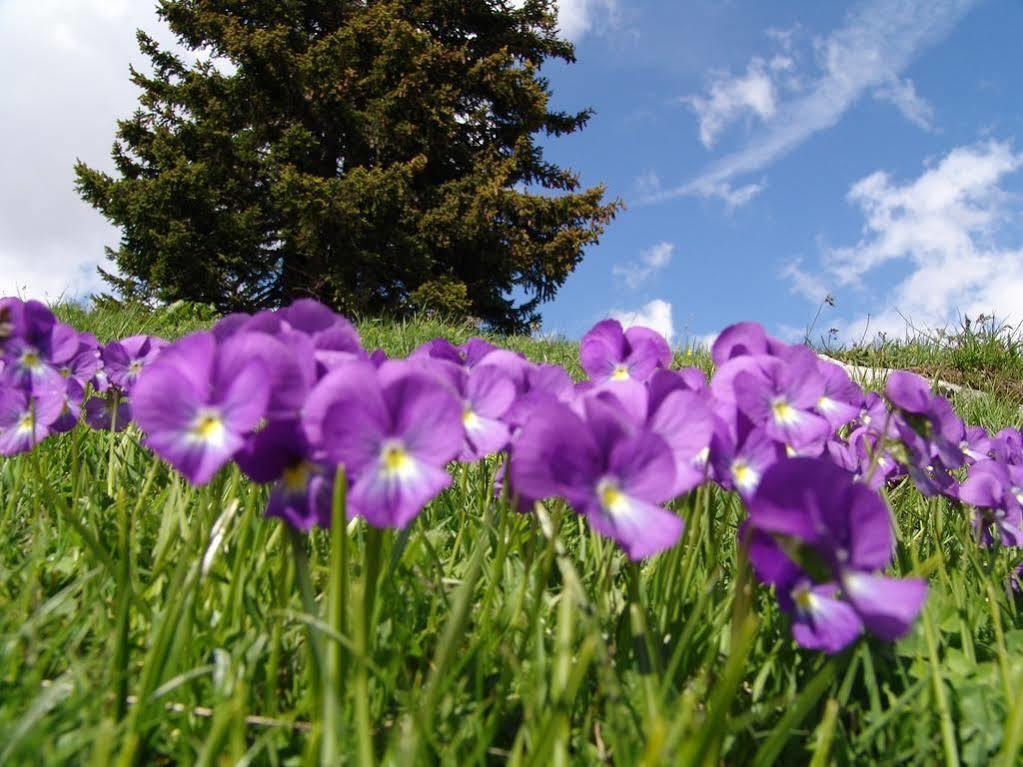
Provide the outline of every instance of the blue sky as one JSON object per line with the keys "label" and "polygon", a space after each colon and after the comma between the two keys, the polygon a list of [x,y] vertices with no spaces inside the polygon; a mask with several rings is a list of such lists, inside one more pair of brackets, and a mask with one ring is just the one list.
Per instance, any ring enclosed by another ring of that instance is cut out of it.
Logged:
{"label": "blue sky", "polygon": [[938,327],[962,314],[991,313],[1017,321],[1023,304],[1023,62],[1017,33],[1023,28],[1023,4],[1010,0],[978,2],[750,2],[624,3],[603,3],[590,33],[577,40],[578,64],[548,68],[556,105],[569,110],[591,104],[598,112],[583,132],[547,142],[548,157],[579,171],[586,185],[602,181],[628,205],[545,311],[545,329],[575,337],[611,310],[634,312],[674,331],[675,339],[702,338],[739,319],[756,319],[781,335],[800,335],[827,294],[835,296],[835,308],[824,306],[817,331],[835,327],[845,339],[880,330],[901,335],[909,318],[918,327]]}
{"label": "blue sky", "polygon": [[[548,158],[578,171],[585,185],[602,182],[627,205],[544,313],[544,330],[576,337],[607,314],[656,326],[675,340],[705,339],[730,322],[754,318],[785,337],[799,337],[827,294],[836,300],[818,319],[815,335],[834,327],[839,338],[853,339],[879,330],[901,336],[908,324],[927,329],[984,312],[1016,323],[1023,319],[1023,64],[1018,37],[1023,25],[1021,0],[861,0],[857,2],[560,0],[561,29],[577,44],[577,64],[547,66],[557,109],[595,108],[597,114],[583,132],[546,142]],[[138,62],[133,29],[142,27],[171,43],[144,0],[0,0],[0,98],[6,106],[0,134],[0,291],[52,298],[96,289],[95,266],[118,233],[73,193],[71,166],[76,157],[107,168],[115,118],[131,113],[137,96],[127,78],[127,62]]]}

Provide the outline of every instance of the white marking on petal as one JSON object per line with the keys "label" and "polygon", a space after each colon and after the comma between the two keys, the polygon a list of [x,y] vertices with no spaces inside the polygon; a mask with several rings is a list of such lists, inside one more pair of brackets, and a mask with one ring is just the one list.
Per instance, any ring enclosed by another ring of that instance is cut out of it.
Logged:
{"label": "white marking on petal", "polygon": [[736,459],[732,464],[730,469],[734,484],[741,490],[749,492],[756,488],[759,482],[760,474],[745,461],[741,459]]}

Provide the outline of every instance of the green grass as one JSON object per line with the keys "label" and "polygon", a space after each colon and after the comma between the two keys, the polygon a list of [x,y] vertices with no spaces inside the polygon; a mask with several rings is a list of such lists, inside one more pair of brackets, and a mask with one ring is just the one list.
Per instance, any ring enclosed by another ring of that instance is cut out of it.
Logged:
{"label": "green grass", "polygon": [[[266,494],[230,468],[202,489],[193,489],[139,446],[137,434],[104,435],[78,430],[0,465],[0,765],[318,764],[323,757],[345,764],[547,765],[776,764],[853,765],[1018,764],[1023,735],[1023,600],[1005,586],[1015,561],[1009,553],[977,549],[962,511],[899,486],[889,494],[901,538],[895,572],[928,576],[932,590],[922,617],[908,637],[893,645],[865,639],[833,658],[797,649],[769,591],[752,583],[735,544],[743,509],[734,496],[707,487],[676,503],[689,525],[680,546],[637,567],[558,502],[532,516],[515,513],[490,493],[496,462],[456,470],[454,484],[404,532],[377,534],[358,523],[294,540],[280,523],[260,516]],[[207,323],[211,318],[189,306],[155,313],[112,308],[86,313],[64,306],[61,315],[104,339],[139,331],[176,336]],[[421,319],[404,324],[369,322],[359,326],[366,345],[402,354],[436,334],[462,341],[472,330]],[[1019,422],[1010,402],[995,397],[963,403],[967,416],[992,427]],[[530,356],[575,368],[576,349],[569,343],[500,339]]]}

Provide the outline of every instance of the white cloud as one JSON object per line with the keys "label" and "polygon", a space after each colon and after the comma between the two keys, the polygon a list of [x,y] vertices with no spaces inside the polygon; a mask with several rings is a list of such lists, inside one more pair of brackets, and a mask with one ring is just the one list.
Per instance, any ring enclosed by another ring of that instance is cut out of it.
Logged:
{"label": "white cloud", "polygon": [[777,56],[769,62],[760,57],[753,57],[743,75],[731,76],[721,73],[713,73],[707,96],[692,96],[682,99],[698,114],[700,141],[708,148],[712,147],[721,131],[731,124],[745,117],[757,117],[765,122],[775,115],[777,98],[774,73],[792,69],[794,65],[791,57]]}
{"label": "white cloud", "polygon": [[932,105],[917,93],[913,82],[910,78],[903,79],[894,78],[875,90],[873,95],[875,99],[893,104],[904,116],[908,120],[922,129],[930,132],[934,130],[934,110]]}
{"label": "white cloud", "polygon": [[636,326],[651,328],[661,334],[670,344],[675,334],[672,316],[672,305],[668,302],[656,298],[637,310],[614,310],[609,313],[612,318],[619,320],[625,328]]}
{"label": "white cloud", "polygon": [[654,170],[649,170],[634,179],[633,185],[638,194],[642,196],[655,195],[661,190],[661,184],[659,176]]}
{"label": "white cloud", "polygon": [[813,305],[820,305],[832,293],[825,282],[818,276],[803,269],[801,261],[797,259],[786,263],[781,272],[781,276],[789,281],[792,292],[804,298]]}
{"label": "white cloud", "polygon": [[[1023,154],[1002,142],[992,141],[956,148],[914,180],[900,184],[884,172],[873,173],[852,186],[848,199],[862,210],[865,220],[863,237],[854,245],[831,249],[823,255],[826,277],[843,285],[862,285],[869,273],[892,262],[909,263],[910,273],[882,294],[870,316],[870,332],[903,333],[908,319],[917,329],[943,327],[961,315],[973,317],[982,314],[1013,322],[1023,321],[1023,239],[1019,225],[1023,211],[1000,186],[1002,180],[1023,168]],[[859,337],[868,321],[866,317],[842,324],[849,337]]]}
{"label": "white cloud", "polygon": [[739,176],[759,171],[801,144],[811,136],[836,124],[847,110],[862,96],[896,79],[922,49],[941,40],[979,0],[862,0],[848,15],[843,26],[815,43],[819,71],[792,98],[776,103],[763,129],[742,148],[721,158],[702,174],[686,183],[664,190],[643,200],[649,202],[689,195],[704,195]]}
{"label": "white cloud", "polygon": [[614,265],[612,271],[615,276],[621,277],[627,286],[632,289],[638,288],[657,272],[665,268],[670,263],[675,247],[672,243],[661,241],[641,252],[638,259],[621,264]]}
{"label": "white cloud", "polygon": [[163,44],[173,44],[173,37],[155,17],[155,3],[125,0],[0,0],[0,103],[4,103],[4,118],[0,123],[0,167],[4,172],[0,190],[0,293],[21,292],[27,296],[53,299],[85,294],[101,287],[95,266],[105,261],[102,248],[118,243],[118,231],[75,194],[73,165],[77,157],[100,169],[111,169],[110,150],[118,118],[128,117],[136,107],[138,91],[129,81],[129,62],[145,69],[145,58],[138,52],[134,32],[140,26]]}
{"label": "white cloud", "polygon": [[729,210],[733,210],[746,204],[760,194],[766,187],[766,183],[752,183],[736,188],[727,182],[709,184],[695,192],[698,196],[719,199],[725,203]]}
{"label": "white cloud", "polygon": [[[619,19],[618,0],[558,0],[558,26],[562,35],[573,42],[577,42],[591,32],[601,31],[605,28],[616,25]],[[520,8],[525,4],[525,0],[509,0],[512,7]]]}

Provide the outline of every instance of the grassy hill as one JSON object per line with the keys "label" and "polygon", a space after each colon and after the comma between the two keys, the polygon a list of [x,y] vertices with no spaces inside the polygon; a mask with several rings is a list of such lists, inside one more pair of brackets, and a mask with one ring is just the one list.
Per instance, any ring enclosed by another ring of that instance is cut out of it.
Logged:
{"label": "grassy hill", "polygon": [[[1012,551],[971,547],[969,523],[943,499],[927,499],[901,485],[889,494],[902,545],[899,570],[930,577],[930,598],[911,635],[892,645],[868,638],[832,657],[797,649],[772,596],[736,560],[736,532],[744,511],[736,496],[707,485],[674,504],[689,524],[679,547],[636,566],[558,501],[530,516],[499,507],[492,492],[497,461],[456,468],[454,482],[405,532],[376,534],[354,521],[344,538],[319,529],[297,545],[282,523],[261,516],[267,493],[230,467],[206,487],[194,489],[140,446],[137,432],[112,435],[79,429],[20,457],[0,460],[0,764],[316,764],[327,689],[339,691],[342,764],[363,764],[371,751],[388,764],[514,765],[805,764],[1015,764],[1023,736],[1023,600],[1006,585],[1017,562]],[[59,308],[62,318],[104,340],[141,332],[176,337],[212,321],[202,310],[182,305],[165,310]],[[423,318],[404,323],[364,322],[358,326],[366,347],[402,355],[435,335],[461,342],[475,331]],[[1020,422],[1014,388],[996,385],[993,396],[961,402],[968,419],[992,428]],[[501,344],[577,372],[577,346],[567,342],[501,337]],[[309,637],[339,649],[340,678],[325,681],[308,654]],[[1012,378],[1016,357],[978,356],[992,370],[971,380],[981,385]],[[843,354],[859,362],[906,365],[915,349]],[[920,349],[920,364],[942,360],[935,373],[970,366],[960,353]],[[323,623],[330,599],[340,599],[342,635]],[[311,583],[304,583],[298,552],[308,558]]]}

